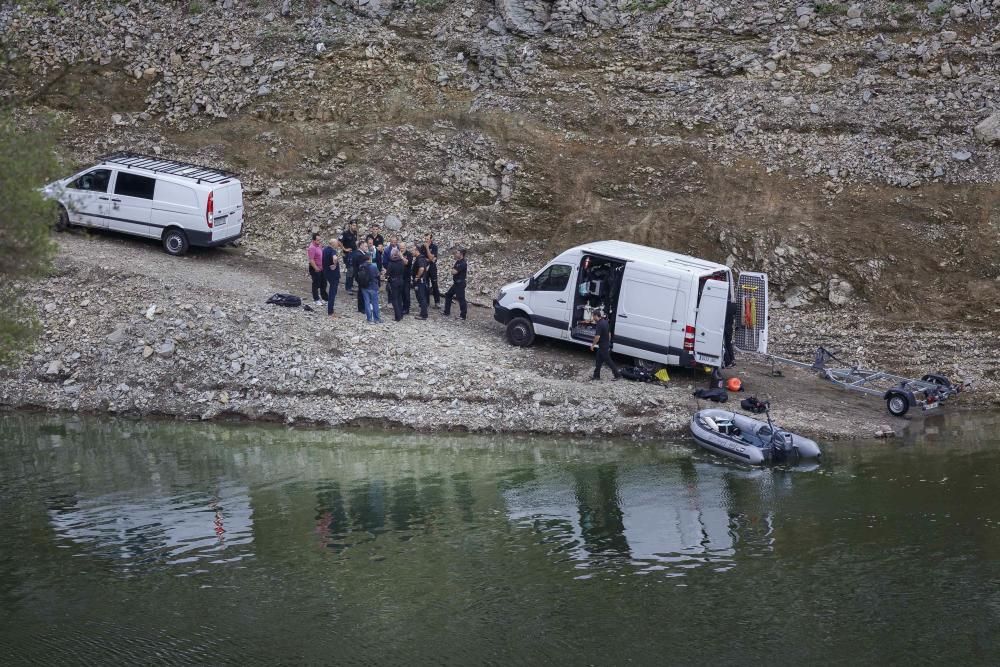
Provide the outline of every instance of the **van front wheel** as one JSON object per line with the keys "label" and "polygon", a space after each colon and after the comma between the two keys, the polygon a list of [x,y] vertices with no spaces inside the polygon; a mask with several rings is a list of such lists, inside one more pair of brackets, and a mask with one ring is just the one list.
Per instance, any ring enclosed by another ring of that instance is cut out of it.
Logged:
{"label": "van front wheel", "polygon": [[68,230],[70,223],[67,209],[60,204],[58,212],[58,217],[55,226],[55,230],[58,232],[62,232]]}
{"label": "van front wheel", "polygon": [[169,229],[164,234],[162,240],[163,247],[166,253],[173,256],[183,256],[187,251],[189,246],[187,238],[183,231],[178,229]]}
{"label": "van front wheel", "polygon": [[531,322],[526,317],[514,317],[508,323],[506,329],[507,338],[512,345],[523,347],[531,346],[535,336]]}

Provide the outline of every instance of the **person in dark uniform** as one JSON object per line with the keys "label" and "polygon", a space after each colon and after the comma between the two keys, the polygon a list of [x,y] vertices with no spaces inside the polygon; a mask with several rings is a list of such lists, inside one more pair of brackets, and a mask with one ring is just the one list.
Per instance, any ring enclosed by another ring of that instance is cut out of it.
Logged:
{"label": "person in dark uniform", "polygon": [[432,233],[425,234],[425,244],[427,251],[427,258],[429,262],[428,275],[428,280],[429,294],[433,296],[436,308],[440,307],[441,296],[438,285],[438,273],[437,269],[438,251],[438,247],[434,242],[434,238]]}
{"label": "person in dark uniform", "polygon": [[315,305],[320,305],[327,300],[328,296],[322,269],[321,265],[323,249],[319,233],[312,233],[311,241],[307,249],[308,269],[311,280],[311,287],[313,299]]}
{"label": "person in dark uniform", "polygon": [[345,288],[349,294],[353,292],[353,288],[354,268],[352,255],[357,245],[357,232],[355,223],[351,223],[345,227],[341,237],[341,243],[343,247],[346,272]]}
{"label": "person in dark uniform", "polygon": [[739,313],[739,305],[734,301],[729,301],[727,304],[724,329],[724,355],[723,364],[726,369],[735,366],[735,350],[734,343],[735,325],[736,319]]}
{"label": "person in dark uniform", "polygon": [[428,251],[426,246],[422,245],[418,247],[418,252],[414,267],[414,275],[413,277],[417,299],[420,307],[420,313],[418,318],[424,320],[428,319],[428,274],[431,263],[428,257]]}
{"label": "person in dark uniform", "polygon": [[401,242],[400,247],[406,249],[401,252],[403,262],[405,267],[404,276],[404,281],[402,298],[403,310],[404,315],[410,314],[411,300],[412,280],[415,255],[412,250],[408,248]]}
{"label": "person in dark uniform", "polygon": [[596,310],[593,315],[593,320],[596,326],[595,335],[589,350],[594,351],[597,346],[597,352],[593,380],[600,380],[600,374],[602,366],[606,364],[613,371],[613,380],[618,380],[621,376],[619,369],[610,356],[611,339],[609,323],[602,310]]}
{"label": "person in dark uniform", "polygon": [[459,317],[464,321],[467,316],[467,305],[465,293],[466,289],[467,271],[466,250],[457,248],[454,252],[455,263],[452,269],[453,283],[445,295],[445,303],[443,313],[447,317],[450,313],[452,300],[456,299],[459,305],[460,311]]}
{"label": "person in dark uniform", "polygon": [[[353,255],[353,264],[355,275],[362,270],[367,271],[367,267],[370,262],[370,258],[367,249],[366,242],[362,241]],[[365,291],[359,286],[357,293],[357,309],[359,313],[366,313],[363,292]]]}
{"label": "person in dark uniform", "polygon": [[328,300],[327,304],[328,316],[334,317],[335,301],[339,286],[340,274],[339,258],[338,254],[340,243],[338,240],[331,238],[328,243],[327,247],[322,250],[322,266],[324,277],[328,285]]}
{"label": "person in dark uniform", "polygon": [[391,251],[387,269],[388,281],[391,286],[390,293],[391,301],[394,313],[394,321],[401,321],[404,313],[403,306],[404,277],[408,269],[404,262],[401,254],[398,248],[393,247]]}

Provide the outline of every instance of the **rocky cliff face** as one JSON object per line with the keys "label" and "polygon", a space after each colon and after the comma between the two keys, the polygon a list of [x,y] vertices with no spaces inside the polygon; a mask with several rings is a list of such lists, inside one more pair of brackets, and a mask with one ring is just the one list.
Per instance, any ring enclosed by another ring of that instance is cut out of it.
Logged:
{"label": "rocky cliff face", "polygon": [[456,2],[444,0],[255,1],[187,2],[24,2],[0,8],[3,66],[0,96],[23,111],[54,108],[65,118],[67,155],[82,163],[107,149],[128,147],[227,165],[244,173],[248,188],[250,250],[271,257],[294,256],[306,231],[331,229],[352,218],[371,223],[394,215],[409,235],[433,226],[446,243],[462,243],[485,257],[503,252],[504,266],[483,271],[485,290],[548,254],[586,238],[619,237],[700,254],[744,268],[768,269],[788,307],[868,301],[882,312],[987,322],[1000,299],[1000,198],[995,187],[1000,168],[1000,0],[964,2],[807,2],[723,0],[511,0]]}

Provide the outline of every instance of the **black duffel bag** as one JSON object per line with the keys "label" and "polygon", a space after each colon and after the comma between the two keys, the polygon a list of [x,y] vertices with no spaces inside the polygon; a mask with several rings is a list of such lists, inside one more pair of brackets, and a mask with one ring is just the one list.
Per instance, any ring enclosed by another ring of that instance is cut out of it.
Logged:
{"label": "black duffel bag", "polygon": [[742,400],[740,404],[743,409],[754,414],[761,414],[767,411],[769,407],[769,402],[765,401],[761,401],[754,396],[752,396]]}
{"label": "black duffel bag", "polygon": [[703,389],[705,388],[693,391],[693,394],[696,398],[710,400],[717,402],[724,403],[728,401],[728,392],[722,388]]}
{"label": "black duffel bag", "polygon": [[628,380],[640,382],[648,382],[653,379],[653,375],[648,370],[634,366],[624,366],[620,368],[621,376]]}
{"label": "black duffel bag", "polygon": [[302,301],[300,297],[289,294],[276,293],[269,298],[266,303],[276,305],[287,307],[298,307],[302,305]]}

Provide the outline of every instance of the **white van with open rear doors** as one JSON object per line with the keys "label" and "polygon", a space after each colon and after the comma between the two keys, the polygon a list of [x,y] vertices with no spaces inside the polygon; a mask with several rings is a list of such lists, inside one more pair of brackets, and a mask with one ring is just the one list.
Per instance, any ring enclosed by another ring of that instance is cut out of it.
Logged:
{"label": "white van with open rear doors", "polygon": [[590,346],[594,336],[593,311],[600,308],[608,315],[614,353],[631,356],[645,366],[657,364],[679,366],[704,365],[718,367],[723,365],[727,307],[733,318],[735,347],[741,350],[766,353],[768,335],[768,282],[766,274],[744,272],[734,281],[732,270],[723,264],[620,241],[599,241],[566,250],[529,278],[504,286],[494,301],[494,319],[505,325],[508,341],[517,346],[529,346],[538,335]]}
{"label": "white van with open rear doors", "polygon": [[99,163],[74,175],[44,186],[43,194],[59,203],[59,229],[74,225],[106,229],[159,240],[168,254],[183,255],[190,246],[212,247],[231,243],[241,237],[243,222],[243,196],[241,183],[235,173],[188,163],[125,152],[102,156]]}

